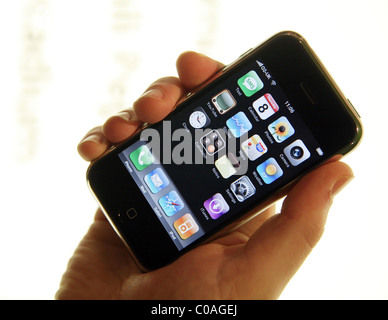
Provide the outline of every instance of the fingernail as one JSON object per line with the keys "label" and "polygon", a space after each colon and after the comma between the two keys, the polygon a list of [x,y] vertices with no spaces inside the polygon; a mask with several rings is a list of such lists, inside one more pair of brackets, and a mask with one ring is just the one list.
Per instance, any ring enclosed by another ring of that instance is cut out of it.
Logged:
{"label": "fingernail", "polygon": [[161,90],[157,88],[153,88],[145,92],[142,96],[150,97],[156,99],[162,99],[164,95],[162,91],[163,90]]}
{"label": "fingernail", "polygon": [[333,186],[331,191],[331,195],[334,197],[336,195],[350,183],[354,178],[354,176],[347,176],[338,180]]}
{"label": "fingernail", "polygon": [[114,117],[119,117],[125,121],[130,122],[138,121],[138,119],[136,113],[132,110],[125,110],[116,114]]}
{"label": "fingernail", "polygon": [[104,137],[101,135],[96,134],[93,134],[89,135],[83,139],[80,143],[81,144],[85,142],[86,142],[103,143],[104,141]]}
{"label": "fingernail", "polygon": [[126,121],[130,121],[132,118],[132,113],[127,111],[122,111],[118,113],[115,116],[119,117],[124,120]]}

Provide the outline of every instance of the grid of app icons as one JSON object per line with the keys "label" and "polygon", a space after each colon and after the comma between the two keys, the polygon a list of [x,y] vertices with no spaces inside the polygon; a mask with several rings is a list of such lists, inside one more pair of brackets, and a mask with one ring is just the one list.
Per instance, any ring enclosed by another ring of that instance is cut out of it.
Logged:
{"label": "grid of app icons", "polygon": [[[230,212],[235,203],[242,203],[256,194],[260,188],[273,184],[284,176],[289,167],[295,167],[309,159],[311,155],[309,149],[301,139],[293,139],[296,132],[286,108],[282,109],[272,94],[263,90],[265,86],[257,71],[251,70],[237,79],[237,89],[226,88],[212,95],[209,105],[213,107],[213,116],[224,120],[224,127],[218,128],[212,127],[214,119],[206,108],[199,106],[193,109],[188,118],[188,122],[192,131],[208,127],[196,142],[203,151],[203,155],[214,159],[214,167],[219,174],[218,178],[227,180],[228,189],[222,189],[204,199],[202,205],[202,214],[207,213],[211,221],[221,219]],[[171,226],[181,240],[185,241],[198,232],[201,228],[195,213],[187,207],[181,194],[175,189],[163,167],[155,164],[155,157],[145,144],[129,153],[128,157],[138,172],[144,171],[142,177],[149,191],[157,197],[159,207],[165,216],[171,219]],[[231,136],[240,141],[240,153],[230,152],[228,148],[229,140]],[[241,161],[245,159],[254,164],[255,174],[241,170]],[[232,197],[238,201],[233,201]]]}
{"label": "grid of app icons", "polygon": [[[283,147],[283,156],[271,154],[265,157],[272,147],[272,143],[283,144],[291,140],[296,130],[284,112],[280,112],[281,108],[272,94],[268,92],[257,94],[264,88],[264,84],[255,70],[251,70],[237,80],[238,87],[246,98],[252,97],[251,108],[255,112],[254,119],[249,115],[248,108],[244,105],[233,114],[234,108],[240,104],[229,88],[222,90],[212,98],[212,102],[219,114],[223,116],[227,111],[230,115],[225,120],[226,129],[237,139],[241,139],[241,152],[252,162],[256,162],[255,170],[265,185],[269,185],[282,178],[284,174],[284,168],[281,159],[287,159],[292,166],[296,166],[310,158],[310,152],[303,142],[299,139]],[[228,188],[239,202],[243,202],[254,195],[257,191],[255,184],[255,179],[251,176],[245,175],[241,176],[240,169],[241,165],[239,157],[230,152],[218,157],[213,164],[223,179],[230,179],[234,178]],[[212,219],[218,219],[230,210],[229,205],[220,191],[204,201],[204,207]],[[220,132],[214,129],[213,131],[201,139],[201,143],[207,154],[213,156],[227,146],[226,139],[221,141],[217,147],[217,142]],[[253,121],[259,122],[262,132],[255,132]]]}

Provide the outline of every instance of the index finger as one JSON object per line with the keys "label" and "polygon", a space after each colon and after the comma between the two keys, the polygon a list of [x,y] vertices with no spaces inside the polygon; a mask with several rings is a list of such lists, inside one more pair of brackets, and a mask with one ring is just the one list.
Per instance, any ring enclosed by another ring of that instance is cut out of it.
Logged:
{"label": "index finger", "polygon": [[188,89],[192,89],[197,87],[207,80],[223,67],[225,65],[202,54],[197,53],[192,51],[188,51],[183,53],[178,57],[176,65],[178,74],[181,81],[184,86]]}
{"label": "index finger", "polygon": [[183,53],[178,57],[176,65],[179,78],[171,77],[162,78],[154,82],[138,100],[134,104],[134,109],[139,119],[148,123],[154,123],[162,120],[173,110],[176,105],[188,91],[197,87],[207,80],[223,67],[223,64],[204,55],[192,51]]}

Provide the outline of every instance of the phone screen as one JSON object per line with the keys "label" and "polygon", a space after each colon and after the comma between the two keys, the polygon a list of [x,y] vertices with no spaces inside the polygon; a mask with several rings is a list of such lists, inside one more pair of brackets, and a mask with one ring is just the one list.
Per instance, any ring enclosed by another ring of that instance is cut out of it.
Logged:
{"label": "phone screen", "polygon": [[164,121],[142,131],[140,139],[123,150],[118,155],[129,174],[128,179],[133,179],[178,250],[185,248],[209,232],[221,227],[267,198],[275,191],[291,182],[303,172],[320,162],[325,152],[321,147],[298,112],[298,106],[286,96],[279,81],[272,76],[270,67],[258,56],[249,60],[240,68],[227,73],[222,81],[214,82],[199,94],[195,93],[189,100]]}

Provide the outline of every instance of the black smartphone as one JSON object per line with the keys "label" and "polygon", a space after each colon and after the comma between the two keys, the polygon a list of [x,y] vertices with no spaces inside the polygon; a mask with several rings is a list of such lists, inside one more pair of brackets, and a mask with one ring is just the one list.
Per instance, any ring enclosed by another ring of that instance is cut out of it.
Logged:
{"label": "black smartphone", "polygon": [[87,177],[89,185],[108,219],[142,270],[151,270],[165,266],[195,247],[219,235],[221,231],[243,223],[284,195],[289,187],[307,172],[338,155],[344,155],[353,149],[361,139],[362,129],[358,113],[337,86],[323,65],[303,37],[296,33],[287,31],[277,34],[260,45],[248,51],[233,63],[220,70],[213,80],[191,94],[163,121],[147,127],[126,141],[116,146],[89,166]]}

